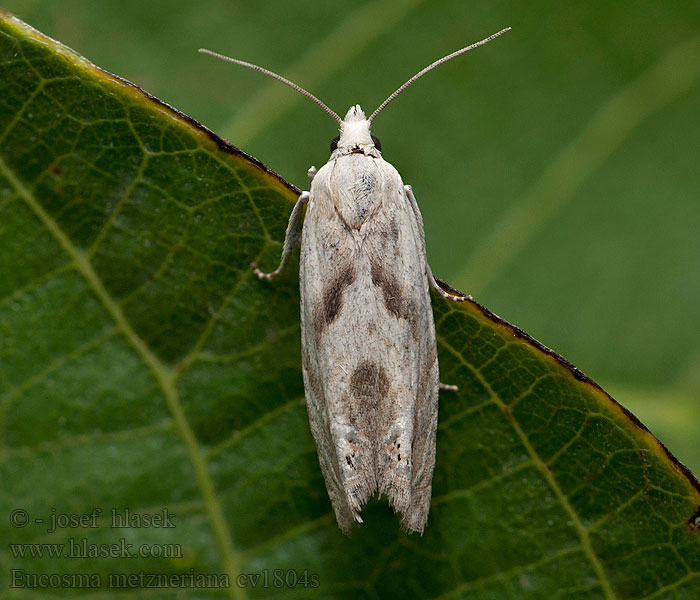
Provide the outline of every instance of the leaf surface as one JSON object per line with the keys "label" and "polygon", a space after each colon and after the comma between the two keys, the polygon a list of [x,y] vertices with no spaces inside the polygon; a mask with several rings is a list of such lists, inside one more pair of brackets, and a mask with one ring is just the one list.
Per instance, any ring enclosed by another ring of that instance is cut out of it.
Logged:
{"label": "leaf surface", "polygon": [[[45,590],[27,585],[26,573],[96,573],[106,597],[110,575],[128,573],[227,574],[231,588],[193,591],[193,597],[279,597],[658,598],[695,598],[700,580],[700,485],[641,424],[569,363],[475,303],[434,300],[443,381],[460,385],[459,393],[442,393],[432,512],[423,537],[405,535],[384,500],[373,501],[363,512],[365,524],[346,539],[335,525],[307,423],[300,369],[297,261],[280,280],[268,284],[253,278],[248,264],[254,260],[266,268],[277,263],[288,215],[298,191],[259,163],[178,112],[125,81],[103,71],[5,13],[0,30],[0,461],[1,577],[10,584],[24,581],[22,597],[44,597]],[[122,538],[134,547],[179,544],[178,556],[125,558],[18,557],[12,544],[114,544]],[[174,527],[110,528],[111,511],[173,515]],[[63,527],[49,531],[55,514],[91,514],[97,507],[99,528]],[[4,516],[24,509],[31,522],[21,528]],[[141,590],[119,591],[120,596],[141,597]],[[268,574],[268,587],[249,575]],[[148,597],[173,597],[167,588]],[[70,597],[78,592],[59,585],[59,591]]]}

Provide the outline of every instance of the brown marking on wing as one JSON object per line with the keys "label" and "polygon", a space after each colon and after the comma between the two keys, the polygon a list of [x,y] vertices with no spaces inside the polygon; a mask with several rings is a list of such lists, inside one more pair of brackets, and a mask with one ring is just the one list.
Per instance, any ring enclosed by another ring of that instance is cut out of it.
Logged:
{"label": "brown marking on wing", "polygon": [[346,264],[337,275],[335,279],[325,286],[323,293],[322,304],[319,308],[314,310],[313,321],[314,334],[317,341],[319,340],[322,333],[338,316],[342,307],[344,290],[355,281],[356,273],[354,266],[351,264]]}
{"label": "brown marking on wing", "polygon": [[364,361],[355,368],[352,374],[350,381],[350,388],[352,393],[355,398],[363,402],[367,408],[374,409],[380,400],[386,397],[388,391],[390,386],[390,382],[383,367],[380,366],[370,361]]}
{"label": "brown marking on wing", "polygon": [[371,275],[373,284],[381,288],[383,293],[384,303],[387,311],[396,317],[405,319],[409,324],[414,341],[419,339],[417,312],[418,309],[414,300],[405,297],[399,284],[394,276],[386,271],[383,267],[373,260],[371,263]]}

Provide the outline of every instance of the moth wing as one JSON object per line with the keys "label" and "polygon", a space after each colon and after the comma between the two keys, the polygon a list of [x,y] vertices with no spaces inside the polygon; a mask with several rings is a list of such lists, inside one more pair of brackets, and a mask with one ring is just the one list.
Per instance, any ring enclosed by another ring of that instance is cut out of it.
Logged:
{"label": "moth wing", "polygon": [[387,495],[393,507],[402,514],[402,524],[409,531],[423,531],[429,513],[435,455],[439,386],[439,374],[434,321],[429,290],[428,271],[422,220],[412,209],[398,172],[385,162],[387,179],[383,216],[372,221],[371,226],[374,230],[367,236],[364,250],[371,258],[373,283],[378,290],[383,304],[379,317],[388,326],[384,336],[389,344],[386,359],[393,371],[391,392],[384,401],[386,405],[380,410],[377,478],[379,491]]}
{"label": "moth wing", "polygon": [[427,265],[421,224],[410,206],[400,176],[388,162],[355,155],[324,165],[314,180],[304,225],[300,268],[303,365],[308,412],[326,485],[340,528],[347,532],[354,522],[360,522],[359,509],[379,489],[402,516],[402,523],[409,531],[422,531],[428,515],[435,453],[435,432],[437,420],[438,370],[433,318],[428,288]]}
{"label": "moth wing", "polygon": [[[330,187],[331,163],[320,169],[314,178],[303,226],[300,260],[302,363],[307,410],[310,424],[327,490],[340,528],[347,534],[353,525],[362,522],[359,512],[362,504],[359,498],[365,495],[361,492],[348,490],[349,485],[340,463],[345,457],[338,447],[347,432],[339,431],[339,413],[344,412],[343,400],[347,400],[341,391],[342,382],[337,371],[347,369],[344,365],[349,359],[350,347],[344,352],[337,347],[351,332],[344,333],[333,326],[342,311],[343,299],[346,287],[356,279],[356,252],[346,227],[334,209]],[[376,489],[373,469],[357,468],[365,477],[364,488]],[[332,356],[341,355],[341,361],[333,363]]]}

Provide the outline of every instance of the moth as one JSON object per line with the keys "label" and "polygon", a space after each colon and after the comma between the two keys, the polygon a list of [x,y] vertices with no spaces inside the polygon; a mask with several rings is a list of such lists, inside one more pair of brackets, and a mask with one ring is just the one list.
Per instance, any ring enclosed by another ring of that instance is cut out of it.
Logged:
{"label": "moth", "polygon": [[207,54],[266,73],[312,99],[339,124],[340,135],[332,141],[329,161],[320,169],[309,168],[310,191],[302,192],[292,211],[286,232],[280,264],[274,272],[264,273],[251,264],[258,278],[270,280],[283,272],[293,251],[300,245],[300,264],[302,368],[309,419],[327,489],[340,529],[348,534],[354,524],[362,523],[360,508],[376,493],[385,494],[408,532],[423,532],[428,516],[435,459],[439,384],[437,347],[429,288],[433,288],[446,299],[465,300],[444,290],[436,282],[427,261],[422,217],[411,187],[404,184],[397,170],[382,157],[380,142],[369,132],[373,120],[395,97],[424,74],[448,60],[484,44],[505,32],[508,28],[449,55],[424,68],[395,91],[367,118],[359,105],[352,106],[343,119],[312,94],[279,75],[258,66],[202,49]]}

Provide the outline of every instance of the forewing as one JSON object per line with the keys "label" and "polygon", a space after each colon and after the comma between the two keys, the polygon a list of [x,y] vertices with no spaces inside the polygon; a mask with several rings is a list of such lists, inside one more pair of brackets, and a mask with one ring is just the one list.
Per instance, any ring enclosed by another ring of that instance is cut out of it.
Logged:
{"label": "forewing", "polygon": [[408,530],[422,531],[427,518],[434,460],[437,413],[438,373],[433,319],[429,296],[425,252],[419,224],[407,200],[400,177],[393,167],[381,159],[352,155],[325,166],[314,178],[303,231],[301,260],[303,365],[309,415],[326,484],[340,527],[346,532],[354,521],[360,522],[359,509],[377,490],[386,493],[392,506],[403,514],[403,524]]}
{"label": "forewing", "polygon": [[435,455],[435,440],[437,421],[439,378],[434,325],[427,274],[427,262],[421,226],[411,208],[398,173],[387,163],[383,163],[391,170],[386,176],[384,210],[367,225],[372,229],[366,239],[364,252],[370,257],[372,282],[381,297],[383,307],[377,317],[384,322],[387,345],[386,359],[392,370],[392,390],[379,413],[379,435],[377,480],[380,493],[385,493],[396,510],[402,513],[402,522],[407,530],[422,532],[428,515]]}

